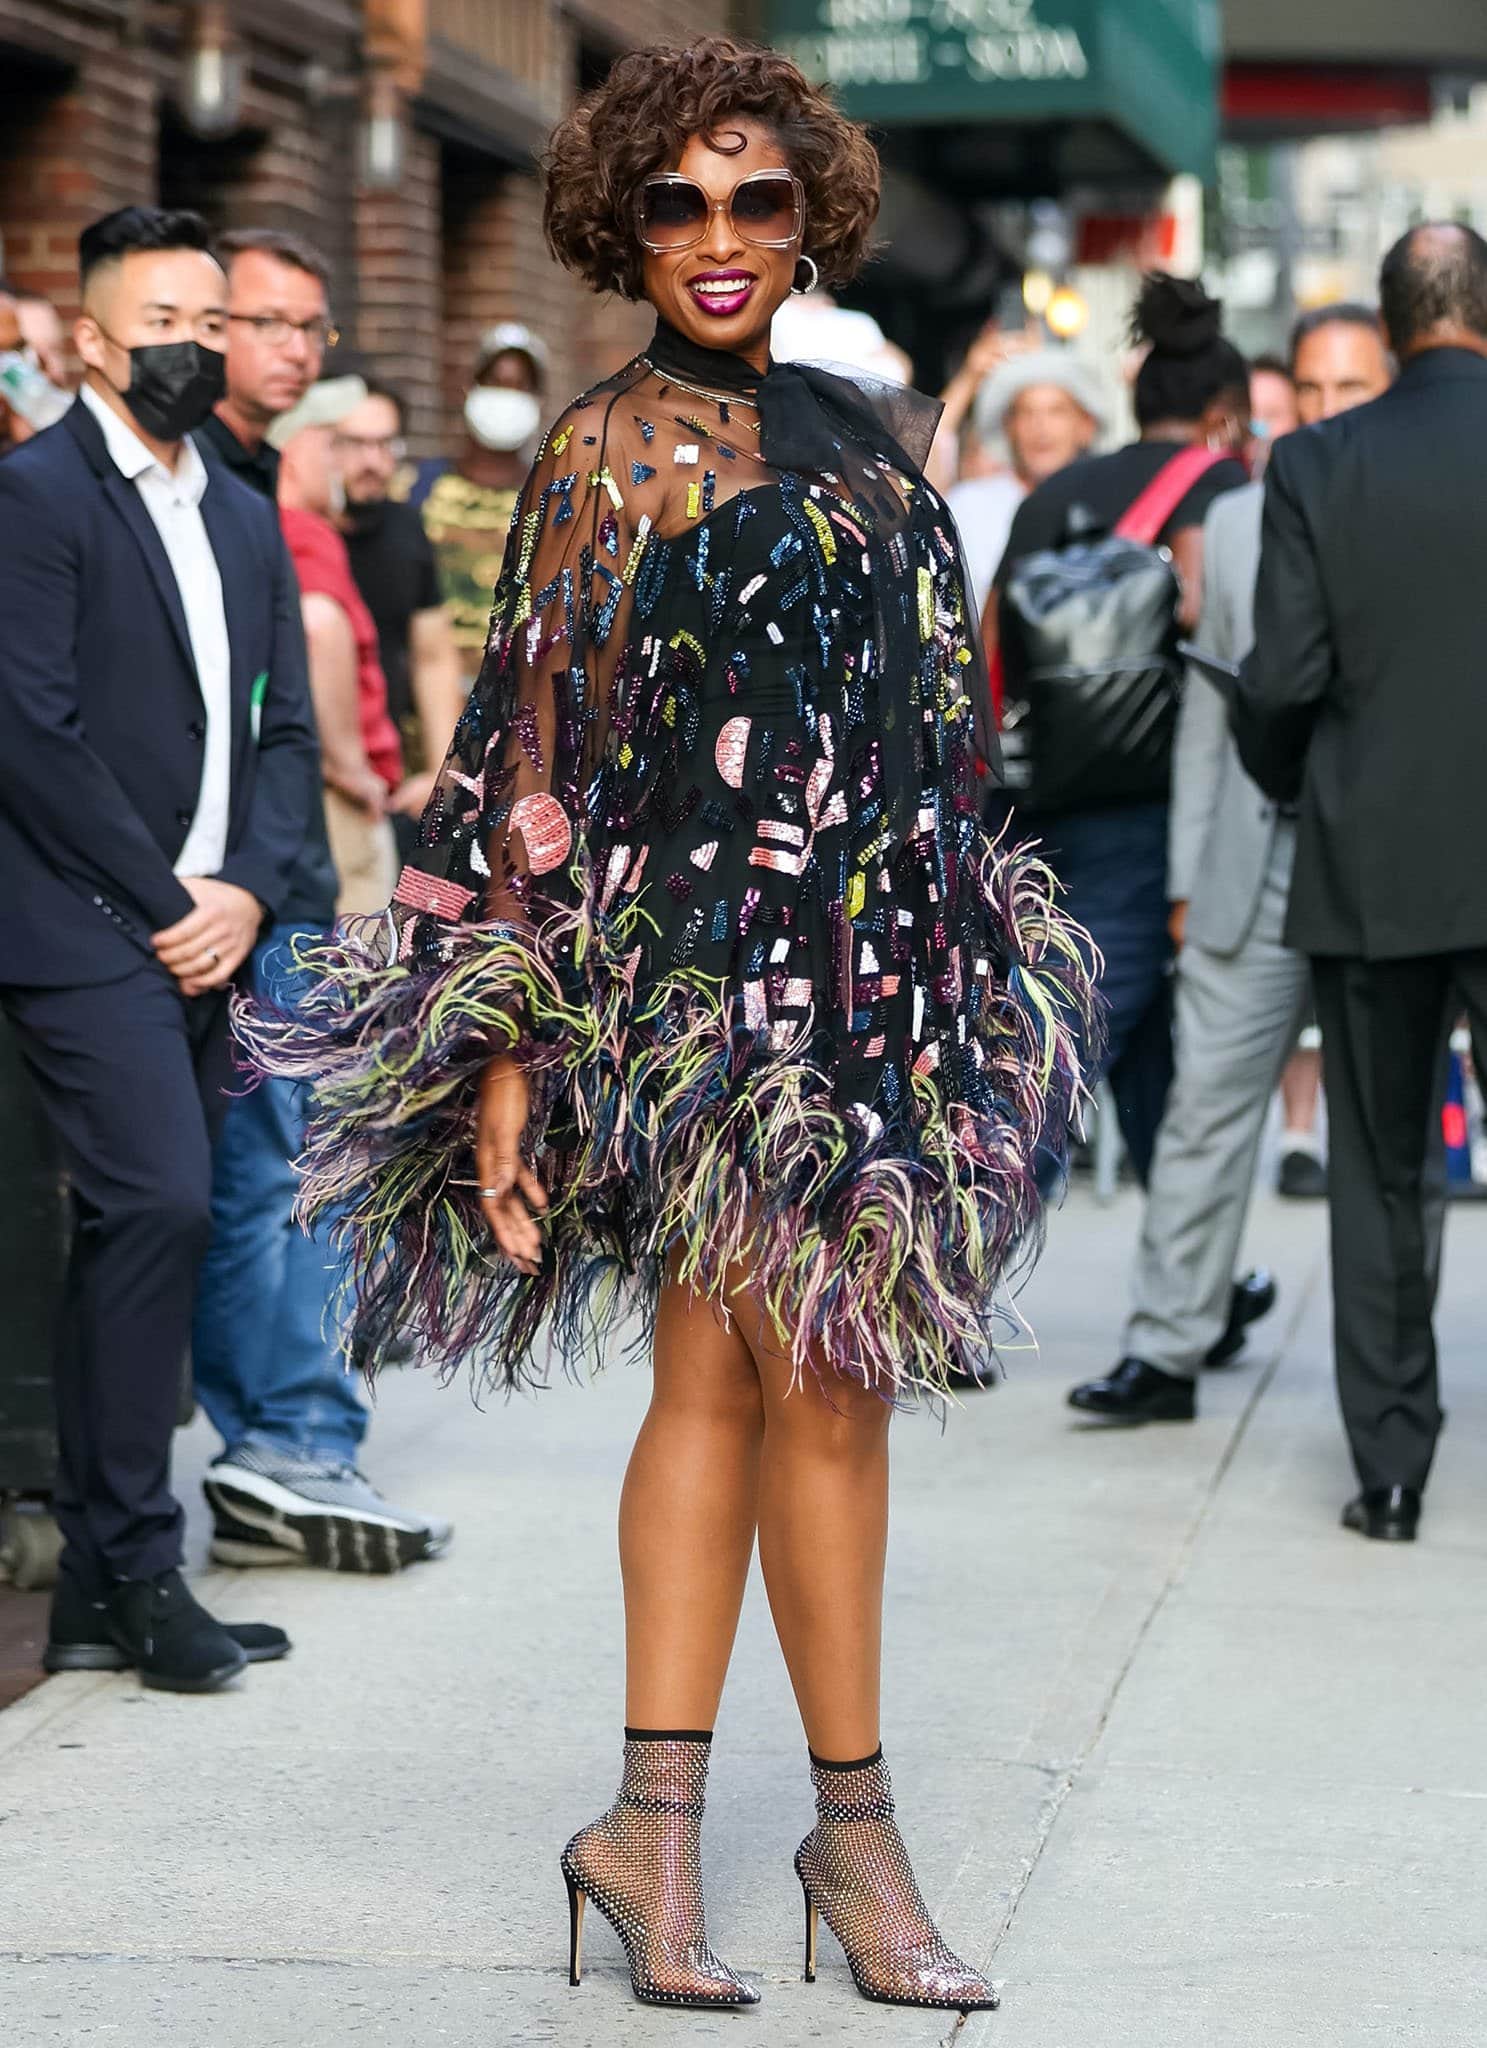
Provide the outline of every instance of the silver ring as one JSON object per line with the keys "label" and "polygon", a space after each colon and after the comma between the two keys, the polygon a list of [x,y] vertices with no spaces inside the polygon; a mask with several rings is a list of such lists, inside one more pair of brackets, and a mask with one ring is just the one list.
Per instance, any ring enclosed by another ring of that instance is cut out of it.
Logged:
{"label": "silver ring", "polygon": [[483,1187],[476,1190],[481,1198],[497,1198],[504,1193],[503,1189],[492,1187]]}
{"label": "silver ring", "polygon": [[220,962],[220,955],[217,949],[209,948],[207,952],[207,957],[210,964],[216,967]]}

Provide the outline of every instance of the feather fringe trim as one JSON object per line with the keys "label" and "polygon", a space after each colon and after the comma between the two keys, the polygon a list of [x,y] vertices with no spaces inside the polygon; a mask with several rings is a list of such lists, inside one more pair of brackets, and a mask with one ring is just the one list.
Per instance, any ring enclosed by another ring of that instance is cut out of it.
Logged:
{"label": "feather fringe trim", "polygon": [[[888,1124],[842,1111],[802,1040],[773,1049],[732,1025],[721,985],[700,973],[673,973],[637,996],[642,911],[604,919],[580,887],[580,909],[555,909],[536,925],[449,925],[435,968],[393,960],[367,923],[297,950],[315,985],[292,1013],[241,1002],[235,1028],[255,1068],[310,1084],[313,1094],[298,1210],[306,1222],[328,1222],[346,1258],[347,1348],[373,1365],[396,1336],[448,1374],[465,1362],[488,1387],[544,1383],[536,1355],[543,1328],[565,1368],[599,1364],[619,1325],[641,1309],[638,1343],[647,1342],[663,1271],[724,1305],[740,1283],[790,1345],[796,1374],[843,1375],[892,1399],[945,1393],[950,1372],[988,1367],[998,1331],[1021,1326],[998,1290],[1039,1244],[1039,1165],[1060,1163],[1083,1099],[1077,1048],[1092,1037],[1095,1000],[1083,933],[1056,908],[1052,875],[1025,846],[1005,852],[985,841],[978,879],[1003,953],[991,1003],[974,1025],[991,1089],[987,1114],[945,1100],[933,1074],[914,1075],[911,1102]],[[500,1048],[515,1049],[534,1088],[529,1145],[552,1197],[542,1272],[524,1277],[493,1250],[472,1170],[478,1074]]]}

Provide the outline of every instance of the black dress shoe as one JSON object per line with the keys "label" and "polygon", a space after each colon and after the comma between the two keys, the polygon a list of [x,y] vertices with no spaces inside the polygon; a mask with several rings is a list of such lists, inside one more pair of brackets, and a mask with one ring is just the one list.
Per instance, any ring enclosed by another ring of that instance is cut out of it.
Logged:
{"label": "black dress shoe", "polygon": [[1264,1269],[1257,1269],[1243,1275],[1233,1283],[1228,1318],[1224,1331],[1203,1359],[1206,1367],[1217,1367],[1229,1363],[1243,1348],[1248,1327],[1268,1313],[1274,1306],[1278,1292],[1274,1278]]}
{"label": "black dress shoe", "polygon": [[108,1635],[127,1667],[135,1668],[144,1687],[181,1693],[204,1693],[219,1690],[239,1674],[249,1661],[246,1649],[194,1599],[177,1569],[150,1579],[119,1583],[104,1598],[104,1615]]}
{"label": "black dress shoe", "polygon": [[1072,1389],[1067,1400],[1071,1407],[1111,1422],[1132,1426],[1154,1421],[1192,1421],[1196,1413],[1194,1382],[1167,1373],[1137,1358],[1123,1359],[1109,1376],[1081,1384]]}
{"label": "black dress shoe", "polygon": [[1416,1538],[1422,1498],[1419,1489],[1397,1486],[1388,1488],[1366,1489],[1345,1507],[1342,1516],[1342,1526],[1372,1539],[1393,1542],[1414,1542]]}
{"label": "black dress shoe", "polygon": [[1301,1149],[1292,1149],[1282,1153],[1277,1176],[1277,1193],[1284,1198],[1296,1200],[1324,1200],[1328,1193],[1328,1174],[1326,1165],[1311,1152]]}
{"label": "black dress shoe", "polygon": [[[41,1663],[47,1672],[128,1670],[131,1659],[110,1633],[107,1603],[91,1599],[66,1570],[58,1577],[51,1604],[48,1639]],[[243,1650],[247,1663],[275,1661],[290,1652],[290,1640],[283,1630],[265,1623],[220,1623],[222,1630]]]}

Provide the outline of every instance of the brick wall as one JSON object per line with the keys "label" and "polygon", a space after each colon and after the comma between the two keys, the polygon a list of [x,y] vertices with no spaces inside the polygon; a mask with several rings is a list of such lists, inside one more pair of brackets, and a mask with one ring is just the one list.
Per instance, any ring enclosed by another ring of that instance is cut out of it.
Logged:
{"label": "brick wall", "polygon": [[97,52],[74,81],[59,85],[50,75],[9,59],[0,75],[0,222],[6,274],[23,287],[47,294],[69,320],[77,311],[76,247],[79,230],[107,209],[154,195],[157,173],[156,83],[151,64],[142,54],[122,63],[101,38]]}
{"label": "brick wall", "polygon": [[197,208],[219,229],[251,226],[284,229],[304,237],[326,257],[331,273],[331,299],[336,318],[352,333],[356,330],[360,293],[357,235],[350,193],[355,130],[353,102],[344,97],[319,103],[285,90],[269,90],[256,83],[245,97],[242,130],[227,140],[203,141],[176,121],[168,105],[162,111],[158,196],[162,203]]}
{"label": "brick wall", "polygon": [[[547,253],[541,230],[542,186],[536,165],[514,170],[488,157],[447,149],[443,152],[444,322],[443,388],[447,433],[455,442],[461,433],[458,416],[481,330],[500,319],[522,320],[545,338],[552,355],[552,409],[632,356],[651,332],[651,311],[611,297],[599,299],[558,267]],[[583,62],[594,65],[598,47],[614,52],[652,41],[675,42],[725,25],[730,0],[583,0],[556,19],[557,35],[544,45],[543,85],[550,88],[555,65],[561,105],[573,103]]]}
{"label": "brick wall", "polygon": [[355,331],[356,344],[403,393],[408,406],[407,435],[416,452],[425,453],[444,447],[440,383],[441,337],[444,315],[440,241],[440,149],[432,138],[415,132],[408,137],[406,171],[397,192],[359,192],[355,204],[357,261],[360,299]]}
{"label": "brick wall", "polygon": [[[347,79],[347,49],[321,50],[326,74],[344,74],[316,99],[278,47],[252,70],[239,133],[222,142],[196,139],[175,118],[168,97],[184,10],[162,0],[143,10],[94,0],[0,0],[0,41],[37,49],[37,63],[8,57],[0,71],[0,222],[6,269],[24,286],[48,293],[68,317],[75,311],[75,238],[86,221],[119,204],[156,201],[198,207],[216,226],[275,225],[301,232],[325,252],[332,267],[334,312],[350,343],[408,394],[410,443],[420,453],[453,448],[461,437],[459,413],[480,332],[498,319],[521,319],[541,333],[553,352],[553,407],[631,355],[649,332],[648,310],[595,299],[548,258],[541,236],[541,187],[535,164],[512,164],[493,133],[491,152],[410,131],[406,173],[395,193],[356,189],[356,96]],[[720,26],[730,0],[579,0],[570,13],[551,0],[520,0],[531,23],[532,85],[547,106],[569,105],[597,53]],[[501,0],[452,0],[439,10],[443,28],[487,21],[480,8]],[[239,6],[238,27],[251,29],[253,10]],[[71,76],[53,61],[58,50],[72,58]]]}

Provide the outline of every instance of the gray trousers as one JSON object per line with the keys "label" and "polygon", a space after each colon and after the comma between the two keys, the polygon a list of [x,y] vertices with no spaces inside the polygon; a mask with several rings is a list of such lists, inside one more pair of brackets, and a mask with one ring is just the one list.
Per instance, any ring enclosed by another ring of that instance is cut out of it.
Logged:
{"label": "gray trousers", "polygon": [[1221,956],[1189,942],[1177,959],[1175,1002],[1176,1070],[1156,1145],[1135,1272],[1134,1304],[1121,1351],[1177,1376],[1194,1378],[1225,1325],[1269,1101],[1302,1024],[1310,988],[1310,962],[1281,943],[1296,840],[1293,826],[1277,825],[1259,903],[1249,933],[1237,952]]}

